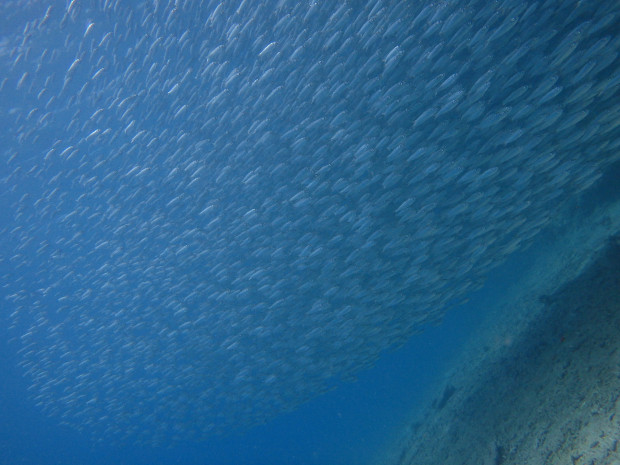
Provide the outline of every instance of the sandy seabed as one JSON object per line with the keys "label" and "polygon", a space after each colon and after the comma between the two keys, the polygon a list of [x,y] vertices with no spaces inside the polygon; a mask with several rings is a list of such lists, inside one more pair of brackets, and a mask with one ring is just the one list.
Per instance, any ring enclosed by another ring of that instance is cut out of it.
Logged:
{"label": "sandy seabed", "polygon": [[376,463],[397,465],[620,465],[620,201],[579,220],[544,248],[536,263],[511,290],[464,350],[462,355],[436,389],[436,398],[413,419],[390,450]]}

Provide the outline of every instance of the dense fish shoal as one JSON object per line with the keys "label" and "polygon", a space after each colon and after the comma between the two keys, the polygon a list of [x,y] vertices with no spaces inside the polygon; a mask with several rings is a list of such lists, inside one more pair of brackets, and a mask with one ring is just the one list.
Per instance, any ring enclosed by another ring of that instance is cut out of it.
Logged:
{"label": "dense fish shoal", "polygon": [[4,309],[34,403],[53,418],[100,438],[126,438],[138,442],[199,438],[265,422],[326,391],[374,363],[385,349],[399,346],[483,284],[486,275],[512,253],[528,247],[541,230],[555,223],[563,206],[592,187],[618,157],[620,126],[619,8],[616,2],[455,2],[348,1],[331,4],[286,1],[159,1],[77,0],[48,3],[34,0],[3,2],[0,8],[0,147],[0,235]]}

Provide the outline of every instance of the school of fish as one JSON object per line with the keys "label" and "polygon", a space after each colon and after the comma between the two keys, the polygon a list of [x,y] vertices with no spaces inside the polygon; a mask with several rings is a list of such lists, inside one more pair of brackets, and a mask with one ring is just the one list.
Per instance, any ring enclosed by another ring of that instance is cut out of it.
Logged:
{"label": "school of fish", "polygon": [[375,363],[382,351],[402,344],[480,286],[489,272],[509,255],[530,245],[539,231],[555,222],[563,206],[593,185],[619,157],[620,135],[620,4],[613,1],[444,1],[142,0],[134,2],[115,0],[6,0],[0,7],[0,263],[2,274],[2,316],[7,322],[33,402],[58,421],[96,436],[147,443],[193,439],[262,423],[320,394]]}

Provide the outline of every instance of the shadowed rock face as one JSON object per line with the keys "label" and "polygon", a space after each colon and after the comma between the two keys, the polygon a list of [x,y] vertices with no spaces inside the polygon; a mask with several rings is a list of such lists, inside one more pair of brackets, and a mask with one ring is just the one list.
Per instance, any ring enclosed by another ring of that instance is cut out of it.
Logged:
{"label": "shadowed rock face", "polygon": [[444,391],[440,399],[433,401],[433,405],[437,410],[441,410],[447,403],[452,396],[456,391],[455,387],[451,385],[448,385],[444,390]]}
{"label": "shadowed rock face", "polygon": [[63,9],[35,1],[4,4],[12,20],[0,40],[0,113],[2,158],[0,213],[7,312],[34,402],[50,414],[97,437],[117,436],[152,442],[162,437],[195,438],[263,422],[317,395],[374,363],[385,348],[401,344],[430,322],[440,321],[446,307],[479,287],[490,270],[511,253],[529,245],[567,201],[592,185],[618,155],[618,8],[609,2],[488,3],[483,1],[431,3],[379,1],[325,4],[283,1],[108,2],[72,1]]}

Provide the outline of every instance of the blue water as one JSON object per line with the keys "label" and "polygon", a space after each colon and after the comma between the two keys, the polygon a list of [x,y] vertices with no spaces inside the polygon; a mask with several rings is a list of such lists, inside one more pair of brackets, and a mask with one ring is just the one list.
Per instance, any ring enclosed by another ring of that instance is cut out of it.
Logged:
{"label": "blue water", "polygon": [[60,426],[33,407],[27,396],[27,384],[16,367],[17,357],[7,344],[7,334],[3,332],[0,356],[3,382],[0,388],[0,411],[3,419],[0,423],[1,464],[21,464],[44,465],[89,463],[95,465],[121,464],[134,465],[203,464],[221,465],[232,464],[274,465],[281,464],[319,465],[330,464],[365,464],[375,457],[380,457],[405,425],[410,424],[416,409],[442,394],[429,390],[441,379],[441,375],[454,359],[514,279],[526,271],[535,258],[536,248],[513,257],[493,273],[483,289],[471,295],[468,302],[452,309],[447,313],[441,325],[429,326],[400,348],[386,353],[373,368],[360,373],[355,382],[341,383],[332,391],[301,406],[297,411],[279,416],[267,425],[251,428],[240,434],[235,432],[200,443],[179,444],[172,447],[156,448],[140,448],[129,443],[124,445],[96,444],[87,436],[77,434],[70,428]]}

